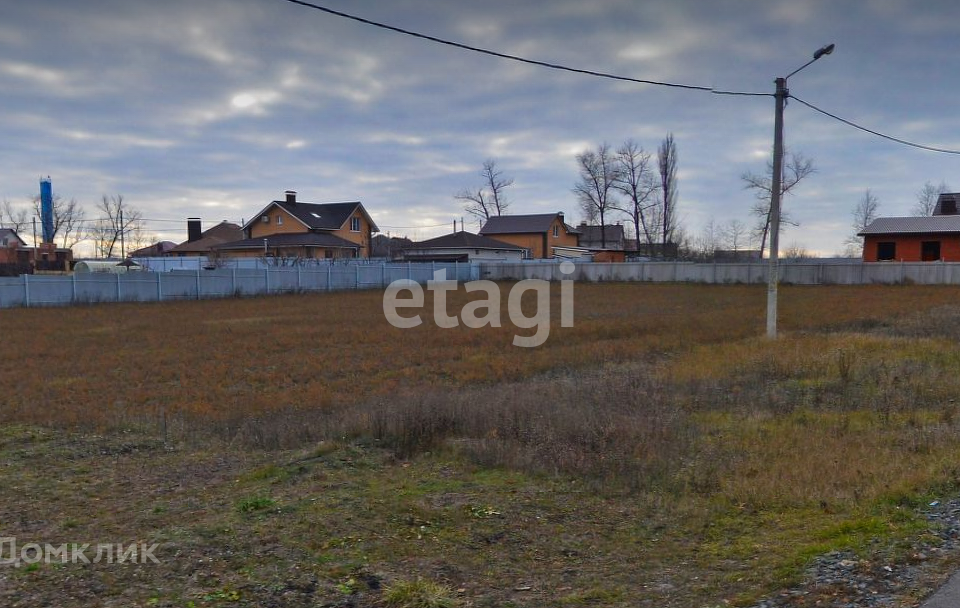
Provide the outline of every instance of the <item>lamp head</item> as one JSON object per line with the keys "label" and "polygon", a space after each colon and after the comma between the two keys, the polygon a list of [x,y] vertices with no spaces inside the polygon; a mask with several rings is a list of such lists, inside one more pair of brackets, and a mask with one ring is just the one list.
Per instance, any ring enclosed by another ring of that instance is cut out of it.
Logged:
{"label": "lamp head", "polygon": [[820,58],[824,55],[828,55],[832,53],[836,45],[832,43],[819,49],[814,53],[813,57],[814,61]]}

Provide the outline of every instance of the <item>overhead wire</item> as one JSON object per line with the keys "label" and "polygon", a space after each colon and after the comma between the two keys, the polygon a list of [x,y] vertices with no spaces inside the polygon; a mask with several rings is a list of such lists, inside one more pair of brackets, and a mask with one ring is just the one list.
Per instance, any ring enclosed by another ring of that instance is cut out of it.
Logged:
{"label": "overhead wire", "polygon": [[636,83],[707,92],[714,92],[712,87],[643,79],[624,76],[611,73],[573,67],[561,64],[531,59],[462,43],[417,32],[350,14],[302,0],[285,0],[288,2],[368,25],[447,46],[500,58],[551,69],[615,80]]}
{"label": "overhead wire", "polygon": [[[286,0],[287,2],[364,24],[444,45],[486,55],[547,68],[607,79],[705,92],[717,95],[733,96],[774,97],[773,93],[722,90],[713,87],[635,78],[606,72],[573,67],[561,64],[531,59],[474,46],[417,32],[336,10],[303,0]],[[822,109],[791,94],[790,97],[811,109],[835,120],[862,131],[893,142],[919,149],[941,153],[960,155],[960,150],[956,150],[916,143],[886,134],[863,126]]]}
{"label": "overhead wire", "polygon": [[921,144],[896,137],[868,128],[854,122],[822,109],[790,93],[789,97],[797,101],[808,108],[828,117],[854,128],[881,138],[904,145],[924,150],[948,154],[960,155],[960,150],[957,150]]}

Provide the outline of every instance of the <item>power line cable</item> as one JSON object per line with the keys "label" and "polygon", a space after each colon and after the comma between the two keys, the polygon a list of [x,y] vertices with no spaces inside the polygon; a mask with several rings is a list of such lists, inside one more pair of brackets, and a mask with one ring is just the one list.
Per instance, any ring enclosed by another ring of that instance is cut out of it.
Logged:
{"label": "power line cable", "polygon": [[429,225],[413,226],[397,226],[381,224],[378,224],[379,227],[395,229],[417,229],[426,228],[449,227],[451,224],[451,222],[447,222],[442,224]]}
{"label": "power line cable", "polygon": [[904,145],[924,150],[948,154],[960,155],[960,150],[956,150],[926,145],[913,142],[892,136],[870,129],[822,109],[791,94],[789,97],[796,100],[803,105],[815,111],[847,125],[870,134]]}
{"label": "power line cable", "polygon": [[[525,58],[432,36],[420,33],[353,15],[301,0],[285,0],[288,2],[368,25],[421,39],[440,44],[465,50],[509,60],[552,69],[614,80],[707,92],[715,92],[712,87],[658,81],[628,77],[610,73],[572,67],[559,64]],[[724,92],[720,94],[751,94],[743,93]]]}

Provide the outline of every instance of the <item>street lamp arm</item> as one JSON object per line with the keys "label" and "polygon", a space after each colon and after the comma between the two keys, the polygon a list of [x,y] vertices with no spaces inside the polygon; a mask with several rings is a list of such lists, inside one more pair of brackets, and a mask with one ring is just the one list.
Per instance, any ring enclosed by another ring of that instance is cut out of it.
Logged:
{"label": "street lamp arm", "polygon": [[831,54],[835,48],[835,44],[832,43],[823,47],[822,47],[815,52],[812,59],[786,76],[784,80],[788,79],[813,63],[822,57],[822,56]]}

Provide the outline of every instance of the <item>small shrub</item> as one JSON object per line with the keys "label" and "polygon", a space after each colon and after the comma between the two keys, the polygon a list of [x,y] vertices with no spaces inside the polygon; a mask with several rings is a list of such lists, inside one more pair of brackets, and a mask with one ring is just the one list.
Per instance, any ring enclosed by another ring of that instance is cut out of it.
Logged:
{"label": "small shrub", "polygon": [[383,597],[383,605],[393,608],[452,608],[455,604],[449,588],[440,584],[418,578],[413,581],[398,581],[386,588]]}
{"label": "small shrub", "polygon": [[272,508],[276,505],[276,501],[268,497],[261,497],[252,497],[241,500],[237,506],[237,511],[241,513],[246,513],[264,510]]}

